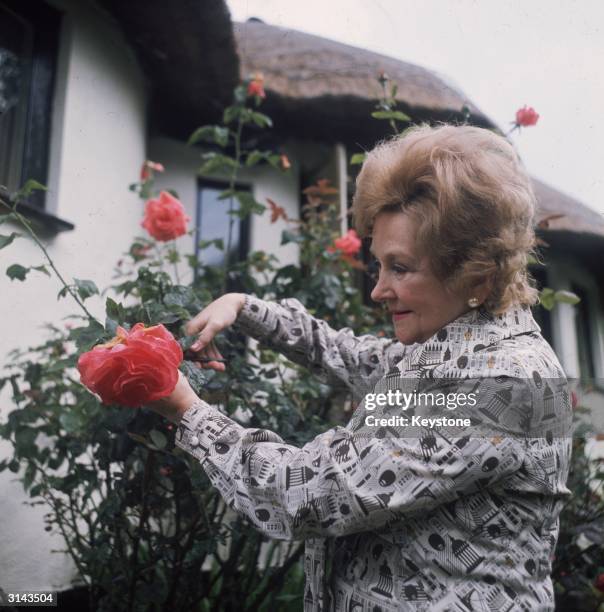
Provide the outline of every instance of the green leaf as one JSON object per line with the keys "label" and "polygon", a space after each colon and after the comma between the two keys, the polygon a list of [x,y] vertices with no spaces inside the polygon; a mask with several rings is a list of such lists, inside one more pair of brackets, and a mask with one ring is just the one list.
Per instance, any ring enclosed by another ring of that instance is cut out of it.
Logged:
{"label": "green leaf", "polygon": [[96,285],[93,281],[74,278],[76,289],[78,293],[82,300],[85,300],[95,294],[99,294],[99,291]]}
{"label": "green leaf", "polygon": [[19,264],[13,264],[7,268],[6,273],[8,277],[12,280],[18,279],[16,280],[24,281],[30,269],[23,266]]}
{"label": "green leaf", "polygon": [[43,191],[47,191],[48,188],[44,185],[33,179],[28,179],[24,185],[17,191],[13,198],[17,200],[29,197],[33,192],[39,190]]}
{"label": "green leaf", "polygon": [[33,270],[35,270],[45,274],[49,277],[51,277],[51,275],[46,266],[44,265],[40,265],[38,266],[34,266],[30,268]]}
{"label": "green leaf", "polygon": [[80,414],[74,411],[73,407],[72,409],[66,409],[62,410],[59,416],[59,421],[67,433],[74,433],[82,427],[82,420]]}
{"label": "green leaf", "polygon": [[124,308],[121,303],[118,303],[111,298],[109,296],[106,301],[105,307],[106,315],[110,318],[121,324],[125,319],[126,314]]}
{"label": "green leaf", "polygon": [[8,214],[0,215],[0,225],[6,222],[14,219],[15,217],[12,212]]}
{"label": "green leaf", "polygon": [[403,112],[399,111],[390,110],[388,111],[376,111],[371,114],[372,118],[379,119],[394,120],[404,122],[410,122],[411,118]]}
{"label": "green leaf", "polygon": [[213,245],[220,250],[224,250],[224,242],[222,238],[207,240],[201,240],[198,244],[200,250],[203,250]]}
{"label": "green leaf", "polygon": [[247,155],[245,164],[247,167],[251,167],[266,159],[267,153],[257,150],[253,150]]}
{"label": "green leaf", "polygon": [[201,157],[204,160],[202,165],[199,169],[199,174],[212,174],[229,171],[237,168],[238,166],[236,160],[226,155],[210,152]]}
{"label": "green leaf", "polygon": [[161,432],[154,429],[150,431],[150,437],[154,445],[159,449],[164,449],[167,445],[168,441],[165,435]]}
{"label": "green leaf", "polygon": [[194,132],[189,139],[188,144],[191,145],[201,141],[214,143],[224,148],[228,144],[229,132],[228,128],[217,126],[203,126],[194,131]]}
{"label": "green leaf", "polygon": [[130,432],[127,432],[128,437],[135,441],[148,447],[149,447],[149,443],[147,439],[141,435]]}
{"label": "green leaf", "polygon": [[546,287],[540,292],[539,297],[540,304],[547,310],[552,310],[555,304],[555,293],[553,289]]}
{"label": "green leaf", "polygon": [[365,153],[356,153],[351,156],[350,160],[350,164],[353,165],[359,165],[363,164],[366,158],[367,154]]}
{"label": "green leaf", "polygon": [[259,112],[255,111],[250,113],[250,116],[253,122],[259,127],[263,128],[268,127],[272,127],[272,120],[266,115]]}
{"label": "green leaf", "polygon": [[207,384],[208,381],[213,374],[203,370],[200,370],[189,361],[183,361],[181,364],[179,369],[183,372],[194,391],[199,395],[201,394]]}
{"label": "green leaf", "polygon": [[270,165],[273,167],[277,169],[282,169],[281,162],[281,156],[277,154],[270,154],[267,159]]}
{"label": "green leaf", "polygon": [[573,305],[577,304],[581,301],[579,297],[574,293],[570,291],[563,290],[559,290],[555,292],[554,297],[556,302],[565,303]]}
{"label": "green leaf", "polygon": [[238,210],[232,211],[236,216],[243,218],[251,214],[262,214],[266,208],[265,206],[256,201],[252,194],[248,192],[240,191],[236,193],[236,197],[239,202],[240,206]]}
{"label": "green leaf", "polygon": [[9,245],[14,241],[14,239],[21,236],[22,235],[16,232],[13,232],[9,235],[0,235],[0,249],[4,248]]}
{"label": "green leaf", "polygon": [[71,340],[75,341],[78,350],[82,352],[90,349],[105,337],[105,330],[102,324],[95,320],[90,320],[88,326],[71,329],[69,336]]}
{"label": "green leaf", "polygon": [[227,124],[232,122],[240,116],[242,109],[242,107],[238,105],[234,105],[226,108],[223,114],[223,123]]}
{"label": "green leaf", "polygon": [[218,199],[219,200],[224,200],[232,198],[237,193],[237,189],[226,189],[219,194]]}

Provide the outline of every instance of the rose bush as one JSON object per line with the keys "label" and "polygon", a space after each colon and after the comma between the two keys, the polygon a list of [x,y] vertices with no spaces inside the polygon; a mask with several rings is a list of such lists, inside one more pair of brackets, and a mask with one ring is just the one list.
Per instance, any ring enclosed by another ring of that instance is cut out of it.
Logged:
{"label": "rose bush", "polygon": [[[237,283],[241,290],[271,299],[296,296],[318,316],[329,319],[336,328],[352,324],[361,332],[375,332],[379,327],[375,312],[363,305],[361,293],[353,285],[355,271],[344,261],[326,251],[338,235],[340,224],[337,191],[324,180],[309,189],[301,220],[288,218],[280,204],[265,207],[248,192],[238,190],[238,170],[264,164],[286,172],[283,154],[255,149],[260,129],[270,126],[270,118],[257,111],[259,96],[248,97],[248,82],[237,88],[232,105],[225,110],[222,126],[203,126],[192,136],[191,143],[203,143],[202,164],[204,174],[220,173],[229,180],[225,200],[232,218],[262,215],[284,224],[282,243],[295,242],[300,248],[300,262],[282,266],[271,253],[251,252],[243,262],[235,258],[230,239],[199,244],[200,256],[180,256],[175,245],[163,245],[163,238],[136,237],[119,262],[102,323],[86,309],[84,302],[102,295],[91,281],[64,281],[63,296],[71,296],[82,310],[70,328],[52,326],[49,338],[38,346],[14,352],[0,382],[11,387],[16,407],[0,427],[0,436],[12,442],[12,456],[0,462],[0,469],[18,473],[34,504],[45,504],[47,529],[60,535],[88,591],[90,611],[199,610],[203,612],[234,610],[285,612],[302,606],[302,542],[269,542],[238,515],[230,514],[197,461],[174,447],[174,426],[151,411],[105,407],[73,375],[79,353],[92,351],[89,375],[115,398],[123,383],[105,382],[106,365],[95,362],[102,351],[118,359],[128,345],[120,336],[138,335],[137,322],[149,326],[164,325],[185,351],[193,340],[184,334],[183,324],[224,291],[227,282]],[[268,349],[248,346],[237,334],[227,332],[216,340],[229,368],[224,373],[197,369],[186,358],[179,366],[195,390],[208,401],[220,404],[229,415],[241,414],[241,406],[249,408],[246,426],[277,429],[290,443],[299,446],[331,426],[349,403],[342,391],[317,383],[313,376]],[[145,202],[161,198],[154,190],[154,168],[129,187]],[[187,282],[181,283],[171,265],[181,257],[192,266]],[[206,264],[204,254],[209,245],[224,251],[223,266]],[[35,443],[40,431],[48,442],[45,446]],[[139,402],[137,389],[131,404]],[[94,349],[101,342],[112,346]]]}
{"label": "rose bush", "polygon": [[[89,594],[89,610],[110,611],[189,610],[225,612],[229,610],[285,612],[302,607],[302,543],[268,541],[240,517],[229,513],[197,461],[173,446],[174,426],[151,411],[111,409],[101,405],[72,375],[80,353],[121,334],[134,335],[137,322],[149,326],[164,325],[185,350],[194,339],[184,336],[182,325],[223,292],[227,281],[237,282],[242,290],[271,300],[294,296],[335,328],[352,327],[360,334],[390,335],[380,312],[365,306],[358,286],[359,274],[344,251],[357,249],[355,240],[346,239],[338,257],[339,210],[338,193],[325,179],[306,189],[301,219],[289,219],[281,205],[269,200],[270,221],[283,223],[282,244],[296,243],[301,256],[297,264],[281,265],[271,253],[251,252],[245,261],[233,260],[230,240],[200,243],[201,257],[188,256],[192,281],[184,284],[165,270],[179,256],[177,250],[137,236],[119,264],[111,296],[106,299],[103,324],[84,308],[84,301],[100,294],[91,281],[63,282],[62,296],[70,295],[84,313],[68,327],[50,326],[49,337],[38,346],[14,351],[0,384],[10,386],[16,407],[0,427],[0,436],[11,442],[12,455],[0,462],[0,469],[17,473],[34,504],[46,507],[46,529],[60,535]],[[318,433],[345,420],[351,399],[344,392],[319,383],[311,374],[261,346],[249,346],[235,333],[217,337],[221,353],[229,359],[226,373],[196,369],[186,358],[179,366],[195,390],[208,401],[220,404],[227,414],[241,418],[241,407],[248,407],[245,426],[277,430],[288,442],[301,447]],[[265,215],[265,207],[248,192],[236,189],[239,168],[266,164],[283,169],[287,166],[278,154],[256,149],[259,129],[270,126],[270,119],[255,110],[264,92],[262,81],[246,82],[236,89],[233,104],[224,110],[222,125],[202,126],[190,140],[205,147],[202,172],[230,178],[225,197],[231,216]],[[566,598],[592,590],[604,563],[600,545],[582,551],[576,542],[583,532],[595,538],[598,516],[604,516],[604,503],[594,503],[586,456],[576,449],[570,489],[580,493],[564,513],[554,572],[557,597]],[[406,124],[409,118],[395,108],[395,85],[386,96],[387,75],[382,76],[384,98],[373,116],[398,128],[398,123]],[[153,177],[161,169],[145,165],[141,180],[130,187],[144,200],[155,200]],[[218,268],[204,262],[204,249],[211,245],[224,251],[224,265]],[[241,136],[245,128],[255,132],[247,141]],[[40,432],[48,444],[37,443]],[[105,352],[126,343],[118,341]]]}
{"label": "rose bush", "polygon": [[107,343],[95,346],[92,350],[80,355],[77,365],[83,384],[99,396],[104,404],[117,404],[129,407],[139,407],[167,396],[174,390],[178,379],[178,368],[183,358],[182,349],[168,330],[162,325],[145,328],[144,324],[138,323],[128,332],[122,326],[117,326],[117,335]]}
{"label": "rose bush", "polygon": [[159,241],[163,242],[175,239],[187,233],[187,224],[190,220],[186,213],[182,203],[168,192],[162,191],[157,198],[150,199],[146,202],[144,218],[141,224],[149,233],[152,237]]}

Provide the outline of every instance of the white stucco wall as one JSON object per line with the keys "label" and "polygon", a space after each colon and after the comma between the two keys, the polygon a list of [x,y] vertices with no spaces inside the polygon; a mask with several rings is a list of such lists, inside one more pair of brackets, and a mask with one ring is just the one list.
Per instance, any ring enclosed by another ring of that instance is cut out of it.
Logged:
{"label": "white stucco wall", "polygon": [[[142,75],[132,52],[111,20],[90,3],[73,0],[56,0],[51,3],[66,13],[63,22],[52,126],[48,210],[75,224],[75,230],[45,237],[45,241],[57,265],[67,278],[93,279],[101,289],[109,283],[114,263],[128,246],[140,222],[141,206],[126,186],[137,179],[146,148],[146,93]],[[44,589],[68,587],[74,571],[67,557],[49,551],[64,548],[61,538],[49,536],[43,529],[44,506],[32,508],[23,504],[27,498],[11,472],[6,471],[0,475],[0,587],[4,589]],[[57,302],[58,281],[33,272],[25,282],[11,281],[3,274],[7,266],[16,262],[26,266],[44,263],[41,254],[29,240],[20,239],[0,252],[0,335],[2,339],[0,363],[6,363],[5,355],[11,348],[28,346],[43,340],[46,334],[41,327],[47,320],[62,325],[61,318],[76,311],[74,305],[65,299]],[[93,297],[86,303],[95,315],[103,315],[103,301]],[[3,393],[0,417],[4,421],[10,404],[8,394]],[[0,458],[8,456],[9,446],[4,441],[0,445]]]}

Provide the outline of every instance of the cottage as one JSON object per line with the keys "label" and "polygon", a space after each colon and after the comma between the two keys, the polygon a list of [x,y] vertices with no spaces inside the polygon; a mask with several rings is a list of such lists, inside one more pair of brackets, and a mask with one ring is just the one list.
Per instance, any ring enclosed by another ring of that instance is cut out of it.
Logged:
{"label": "cottage", "polygon": [[[238,79],[259,70],[264,73],[267,95],[264,109],[275,121],[266,143],[289,155],[292,171],[284,175],[265,168],[244,173],[241,180],[261,203],[270,196],[293,217],[299,216],[301,189],[324,176],[338,188],[343,232],[356,168],[348,164],[351,154],[370,147],[387,133],[387,125],[369,117],[381,93],[375,77],[382,70],[398,85],[397,106],[415,121],[469,121],[475,125],[497,129],[493,122],[446,79],[420,67],[329,40],[252,21],[233,25],[223,1],[166,3],[159,1],[0,0],[0,182],[13,191],[27,177],[49,185],[24,210],[36,223],[59,267],[74,278],[95,278],[101,287],[110,283],[113,263],[118,260],[139,228],[142,210],[126,185],[136,180],[143,159],[159,160],[167,167],[157,186],[175,188],[199,230],[193,239],[181,238],[181,248],[194,254],[196,239],[224,231],[224,214],[211,205],[224,184],[219,178],[198,176],[199,150],[186,145],[187,138],[196,126],[218,120]],[[570,376],[587,379],[604,378],[604,326],[601,296],[604,221],[588,207],[534,179],[548,268],[535,270],[540,281],[550,287],[575,291],[583,300],[577,309],[561,303],[550,313],[541,312],[541,324]],[[2,529],[0,533],[0,587],[14,589],[67,587],[75,571],[65,557],[49,552],[62,546],[62,541],[43,532],[43,508],[23,506],[26,497],[9,472],[0,474]],[[45,277],[21,284],[1,275],[0,316],[4,351],[40,341],[45,321],[61,324],[61,318],[73,312],[70,304],[56,300],[57,284]],[[258,248],[275,253],[285,262],[298,258],[295,244],[280,245],[282,225],[257,216],[237,228],[240,256]],[[20,239],[3,252],[5,267],[16,261],[28,266],[43,263],[35,246]],[[93,313],[103,313],[102,299],[90,300]],[[0,443],[0,456],[8,452],[5,442]]]}

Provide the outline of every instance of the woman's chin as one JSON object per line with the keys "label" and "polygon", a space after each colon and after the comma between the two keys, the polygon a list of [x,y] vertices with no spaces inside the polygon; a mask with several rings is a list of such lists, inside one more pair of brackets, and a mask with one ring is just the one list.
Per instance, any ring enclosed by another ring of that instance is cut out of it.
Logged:
{"label": "woman's chin", "polygon": [[402,331],[396,331],[396,337],[399,341],[400,342],[405,345],[411,345],[416,343],[419,341],[413,335],[406,333]]}

